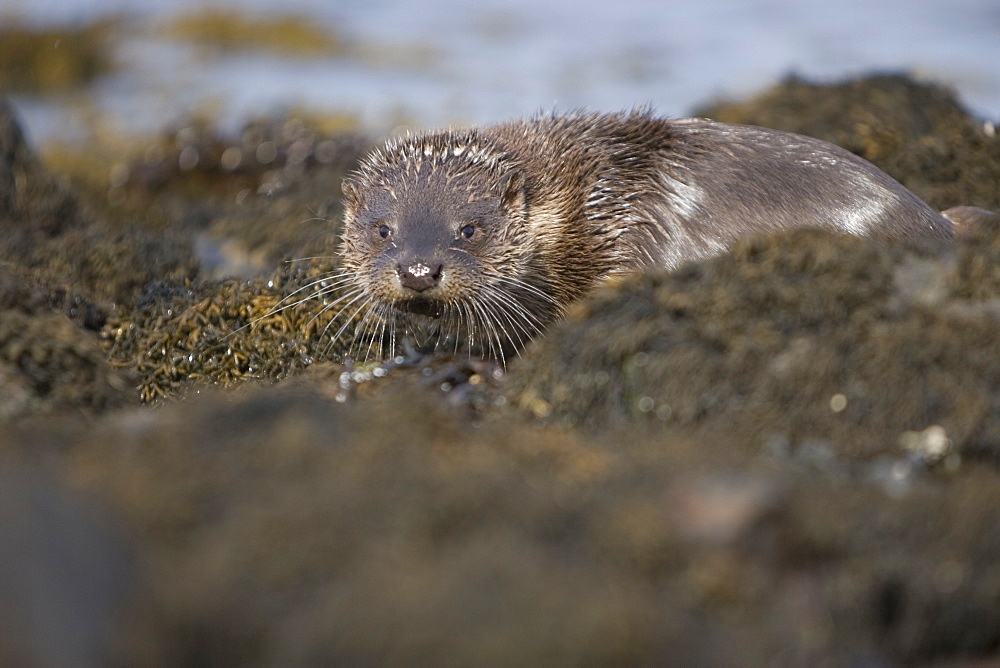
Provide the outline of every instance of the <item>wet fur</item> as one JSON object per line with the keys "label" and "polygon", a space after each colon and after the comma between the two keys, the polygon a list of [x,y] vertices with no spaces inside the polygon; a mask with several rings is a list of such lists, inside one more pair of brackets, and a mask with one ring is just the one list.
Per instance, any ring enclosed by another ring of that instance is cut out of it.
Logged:
{"label": "wet fur", "polygon": [[[347,318],[359,318],[358,335],[370,351],[395,353],[404,334],[422,334],[430,341],[502,360],[540,332],[569,305],[611,274],[647,267],[675,268],[683,263],[720,254],[736,240],[749,234],[801,227],[816,227],[881,239],[917,236],[951,238],[953,225],[877,167],[843,149],[817,139],[750,126],[729,125],[700,119],[668,121],[642,111],[611,114],[584,113],[536,118],[476,129],[435,132],[393,140],[367,157],[344,185],[345,225],[342,247],[345,295],[338,306]],[[408,266],[441,268],[439,283],[419,295],[402,284],[399,273]],[[475,228],[471,239],[464,239],[466,225]]]}

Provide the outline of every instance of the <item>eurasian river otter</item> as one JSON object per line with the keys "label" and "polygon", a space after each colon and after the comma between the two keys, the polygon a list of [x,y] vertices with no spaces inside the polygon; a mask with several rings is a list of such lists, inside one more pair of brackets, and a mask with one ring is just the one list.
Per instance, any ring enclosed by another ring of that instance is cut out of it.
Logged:
{"label": "eurasian river otter", "polygon": [[722,253],[736,240],[749,234],[810,226],[879,239],[953,236],[953,223],[872,164],[838,146],[813,138],[757,127],[725,124],[702,119],[666,120],[644,111],[609,114],[591,113],[545,116],[480,128],[439,131],[394,139],[367,156],[343,185],[345,208],[342,256],[344,294],[337,304],[345,318],[359,318],[358,332],[370,344],[396,347],[403,332],[433,332],[437,344],[466,345],[481,355],[501,359],[522,346],[604,278],[620,272],[651,267],[669,268]]}

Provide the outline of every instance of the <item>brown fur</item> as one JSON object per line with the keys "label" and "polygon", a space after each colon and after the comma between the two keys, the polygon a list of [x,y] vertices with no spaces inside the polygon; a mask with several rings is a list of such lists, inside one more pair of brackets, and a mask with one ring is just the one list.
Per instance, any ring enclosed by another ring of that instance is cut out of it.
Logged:
{"label": "brown fur", "polygon": [[882,239],[916,236],[951,238],[952,224],[879,169],[845,150],[813,138],[749,126],[730,125],[699,119],[670,121],[640,111],[611,114],[584,113],[541,117],[478,129],[435,132],[395,140],[368,156],[344,186],[346,213],[342,255],[350,296],[365,324],[362,332],[373,339],[388,337],[395,346],[397,327],[411,327],[429,315],[446,341],[469,344],[485,355],[501,358],[522,345],[600,281],[617,272],[646,267],[671,267],[724,252],[734,241],[748,234],[801,227],[816,227]]}

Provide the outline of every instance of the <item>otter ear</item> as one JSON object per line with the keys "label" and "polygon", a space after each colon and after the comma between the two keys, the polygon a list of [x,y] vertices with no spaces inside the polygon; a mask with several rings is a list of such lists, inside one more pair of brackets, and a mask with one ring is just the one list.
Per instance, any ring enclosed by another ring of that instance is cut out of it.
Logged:
{"label": "otter ear", "polygon": [[501,202],[509,209],[513,211],[521,211],[527,206],[527,185],[523,173],[519,170],[510,170],[500,179],[499,191]]}
{"label": "otter ear", "polygon": [[362,203],[361,188],[355,179],[349,177],[345,177],[342,183],[342,190],[345,201],[350,201],[358,204]]}

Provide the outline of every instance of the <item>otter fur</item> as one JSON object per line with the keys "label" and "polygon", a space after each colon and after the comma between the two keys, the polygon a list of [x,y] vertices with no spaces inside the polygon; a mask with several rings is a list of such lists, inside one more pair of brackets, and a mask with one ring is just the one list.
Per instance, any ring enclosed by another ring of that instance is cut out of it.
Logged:
{"label": "otter fur", "polygon": [[953,224],[877,167],[844,149],[818,139],[757,127],[726,124],[703,119],[667,120],[644,110],[609,114],[548,115],[481,128],[440,131],[395,139],[368,155],[344,183],[345,223],[342,242],[343,309],[360,320],[359,330],[378,346],[387,343],[395,350],[401,334],[432,331],[437,344],[464,345],[485,356],[501,359],[517,350],[604,279],[616,273],[647,268],[670,268],[725,252],[741,236],[808,226],[884,240],[907,237],[952,238]]}

